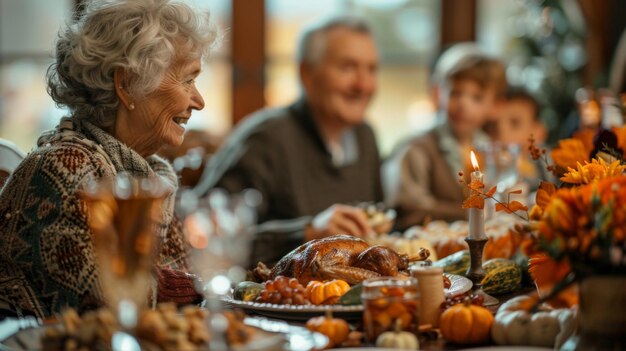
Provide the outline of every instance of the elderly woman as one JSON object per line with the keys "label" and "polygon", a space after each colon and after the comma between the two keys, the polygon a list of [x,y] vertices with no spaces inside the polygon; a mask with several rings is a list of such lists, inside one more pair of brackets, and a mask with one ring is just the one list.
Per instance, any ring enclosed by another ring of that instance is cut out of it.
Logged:
{"label": "elderly woman", "polygon": [[[56,130],[45,133],[39,139],[37,148],[30,152],[5,185],[0,196],[0,308],[5,315],[33,314],[40,317],[49,316],[68,306],[82,311],[100,306],[103,302],[87,219],[86,205],[77,194],[87,179],[106,177],[125,172],[133,176],[158,176],[167,181],[173,192],[177,187],[177,178],[170,165],[154,154],[164,145],[176,146],[182,143],[185,125],[195,110],[203,109],[204,102],[195,85],[195,80],[201,69],[201,62],[215,41],[216,33],[207,15],[182,3],[166,0],[99,0],[88,4],[81,18],[61,32],[56,47],[56,61],[48,70],[48,91],[57,104],[69,108],[69,116],[62,119]],[[162,209],[160,226],[162,242],[157,270],[158,300],[192,301],[197,298],[190,277],[181,273],[185,268],[185,251],[179,223],[174,217],[172,201],[165,201],[170,204]]]}

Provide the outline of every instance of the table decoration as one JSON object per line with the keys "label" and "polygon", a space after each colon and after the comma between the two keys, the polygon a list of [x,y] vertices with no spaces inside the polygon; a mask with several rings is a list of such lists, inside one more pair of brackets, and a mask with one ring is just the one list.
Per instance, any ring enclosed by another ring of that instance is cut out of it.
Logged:
{"label": "table decoration", "polygon": [[[516,228],[526,241],[521,246],[531,258],[529,269],[542,297],[539,302],[549,301],[556,304],[566,304],[579,303],[579,333],[564,344],[562,350],[626,349],[626,315],[614,311],[626,311],[626,187],[624,147],[626,143],[626,127],[594,131],[584,131],[569,139],[561,140],[558,147],[549,152],[553,163],[549,162],[547,150],[538,148],[531,136],[529,150],[534,159],[542,161],[561,181],[559,186],[544,181],[537,192],[536,203],[530,211],[514,201],[499,202],[488,192],[479,191],[481,197],[496,200],[496,210],[512,213],[528,221]],[[517,211],[526,211],[525,216]]]}
{"label": "table decoration", "polygon": [[490,311],[483,307],[474,304],[466,303],[462,303],[452,306],[443,312],[440,321],[440,330],[443,337],[449,341],[460,344],[475,344],[482,343],[488,340],[490,335],[490,331],[494,318]]}
{"label": "table decoration", "polygon": [[327,311],[324,316],[313,317],[306,322],[306,328],[311,331],[320,333],[328,337],[329,341],[329,348],[340,344],[347,340],[350,330],[348,323],[344,320],[339,318],[333,318],[332,311]]}
{"label": "table decoration", "polygon": [[[474,170],[471,174],[471,183],[468,185],[470,189],[470,196],[463,202],[463,208],[469,208],[469,232],[468,236],[465,240],[469,246],[470,258],[470,267],[467,272],[467,276],[474,284],[472,288],[474,295],[482,295],[485,307],[499,303],[497,299],[485,293],[481,287],[485,273],[482,267],[483,250],[487,240],[484,231],[484,199],[481,190],[484,186],[483,179],[483,175],[481,171],[476,157],[473,151],[470,152],[471,160]],[[492,197],[495,192],[496,187],[494,187],[488,191]]]}
{"label": "table decoration", "polygon": [[[544,300],[554,296],[577,283],[580,313],[579,332],[562,347],[567,350],[621,349],[626,348],[626,315],[614,311],[626,311],[626,187],[624,148],[626,137],[626,127],[582,132],[571,138],[559,142],[559,146],[550,153],[554,163],[550,164],[543,158],[548,166],[563,183],[559,189],[546,183],[537,195],[537,202],[530,214],[531,223],[522,230],[528,237],[527,252],[535,255],[535,263],[531,258],[530,269],[536,281],[545,278],[545,265],[556,265],[562,269],[551,293],[545,295]],[[547,151],[538,149],[530,143],[535,155],[545,155]]]}
{"label": "table decoration", "polygon": [[535,309],[538,297],[534,296],[522,295],[505,302],[497,311],[491,333],[493,341],[500,345],[526,345],[559,348],[574,332],[576,328],[576,308],[553,309],[544,304],[540,305]]}

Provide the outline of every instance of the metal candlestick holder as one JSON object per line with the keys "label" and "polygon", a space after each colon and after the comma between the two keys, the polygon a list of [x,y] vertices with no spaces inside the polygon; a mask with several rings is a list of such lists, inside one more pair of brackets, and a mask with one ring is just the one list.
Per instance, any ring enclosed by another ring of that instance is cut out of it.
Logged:
{"label": "metal candlestick holder", "polygon": [[470,267],[467,272],[467,277],[473,282],[472,291],[473,294],[482,296],[484,300],[483,304],[486,306],[490,306],[498,304],[499,300],[489,295],[482,290],[482,281],[485,275],[482,265],[483,249],[488,239],[473,239],[468,237],[464,239],[468,243],[470,255]]}

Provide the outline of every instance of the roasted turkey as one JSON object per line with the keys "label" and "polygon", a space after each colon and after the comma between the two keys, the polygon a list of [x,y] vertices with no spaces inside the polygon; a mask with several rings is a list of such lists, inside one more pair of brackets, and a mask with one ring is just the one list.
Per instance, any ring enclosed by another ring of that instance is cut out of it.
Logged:
{"label": "roasted turkey", "polygon": [[366,279],[382,276],[396,276],[401,271],[407,270],[410,262],[423,260],[427,259],[430,253],[425,249],[421,249],[418,256],[410,258],[406,255],[401,255],[386,246],[371,246],[361,238],[345,235],[336,235],[328,237],[310,241],[296,248],[285,256],[270,270],[261,261],[253,272],[261,280],[273,279],[278,276],[296,277],[304,286],[311,280],[320,280],[341,279],[346,281],[350,284],[356,284]]}

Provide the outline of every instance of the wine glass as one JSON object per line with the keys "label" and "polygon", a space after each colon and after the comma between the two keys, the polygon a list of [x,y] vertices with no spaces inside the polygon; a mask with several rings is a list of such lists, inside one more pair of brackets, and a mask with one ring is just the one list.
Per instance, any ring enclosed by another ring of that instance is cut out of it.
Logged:
{"label": "wine glass", "polygon": [[81,192],[81,196],[87,205],[89,226],[91,230],[94,251],[99,273],[100,285],[107,305],[115,311],[121,326],[128,330],[134,328],[137,322],[138,310],[145,308],[152,283],[151,274],[159,240],[157,236],[162,204],[171,191],[158,176],[135,178],[123,172],[114,177],[90,180]]}
{"label": "wine glass", "polygon": [[206,304],[211,313],[210,327],[213,332],[214,338],[211,343],[211,349],[228,349],[223,338],[227,325],[225,318],[221,313],[221,297],[230,292],[231,284],[245,279],[247,266],[256,219],[256,209],[260,202],[260,193],[252,189],[247,189],[240,193],[231,195],[222,189],[214,189],[206,197],[200,198],[191,190],[181,190],[177,205],[178,213],[183,219],[183,226],[186,239],[190,246],[189,258],[192,266],[191,270],[200,278],[203,283],[197,290],[204,295]]}
{"label": "wine glass", "polygon": [[[503,197],[507,191],[516,185],[519,181],[519,175],[517,165],[518,160],[520,156],[520,146],[516,144],[507,144],[495,142],[486,146],[484,151],[486,156],[486,178],[492,184],[497,186],[497,190],[495,197],[499,200],[505,200]],[[495,212],[494,205],[490,203],[488,206],[486,203],[486,218],[492,218]]]}

